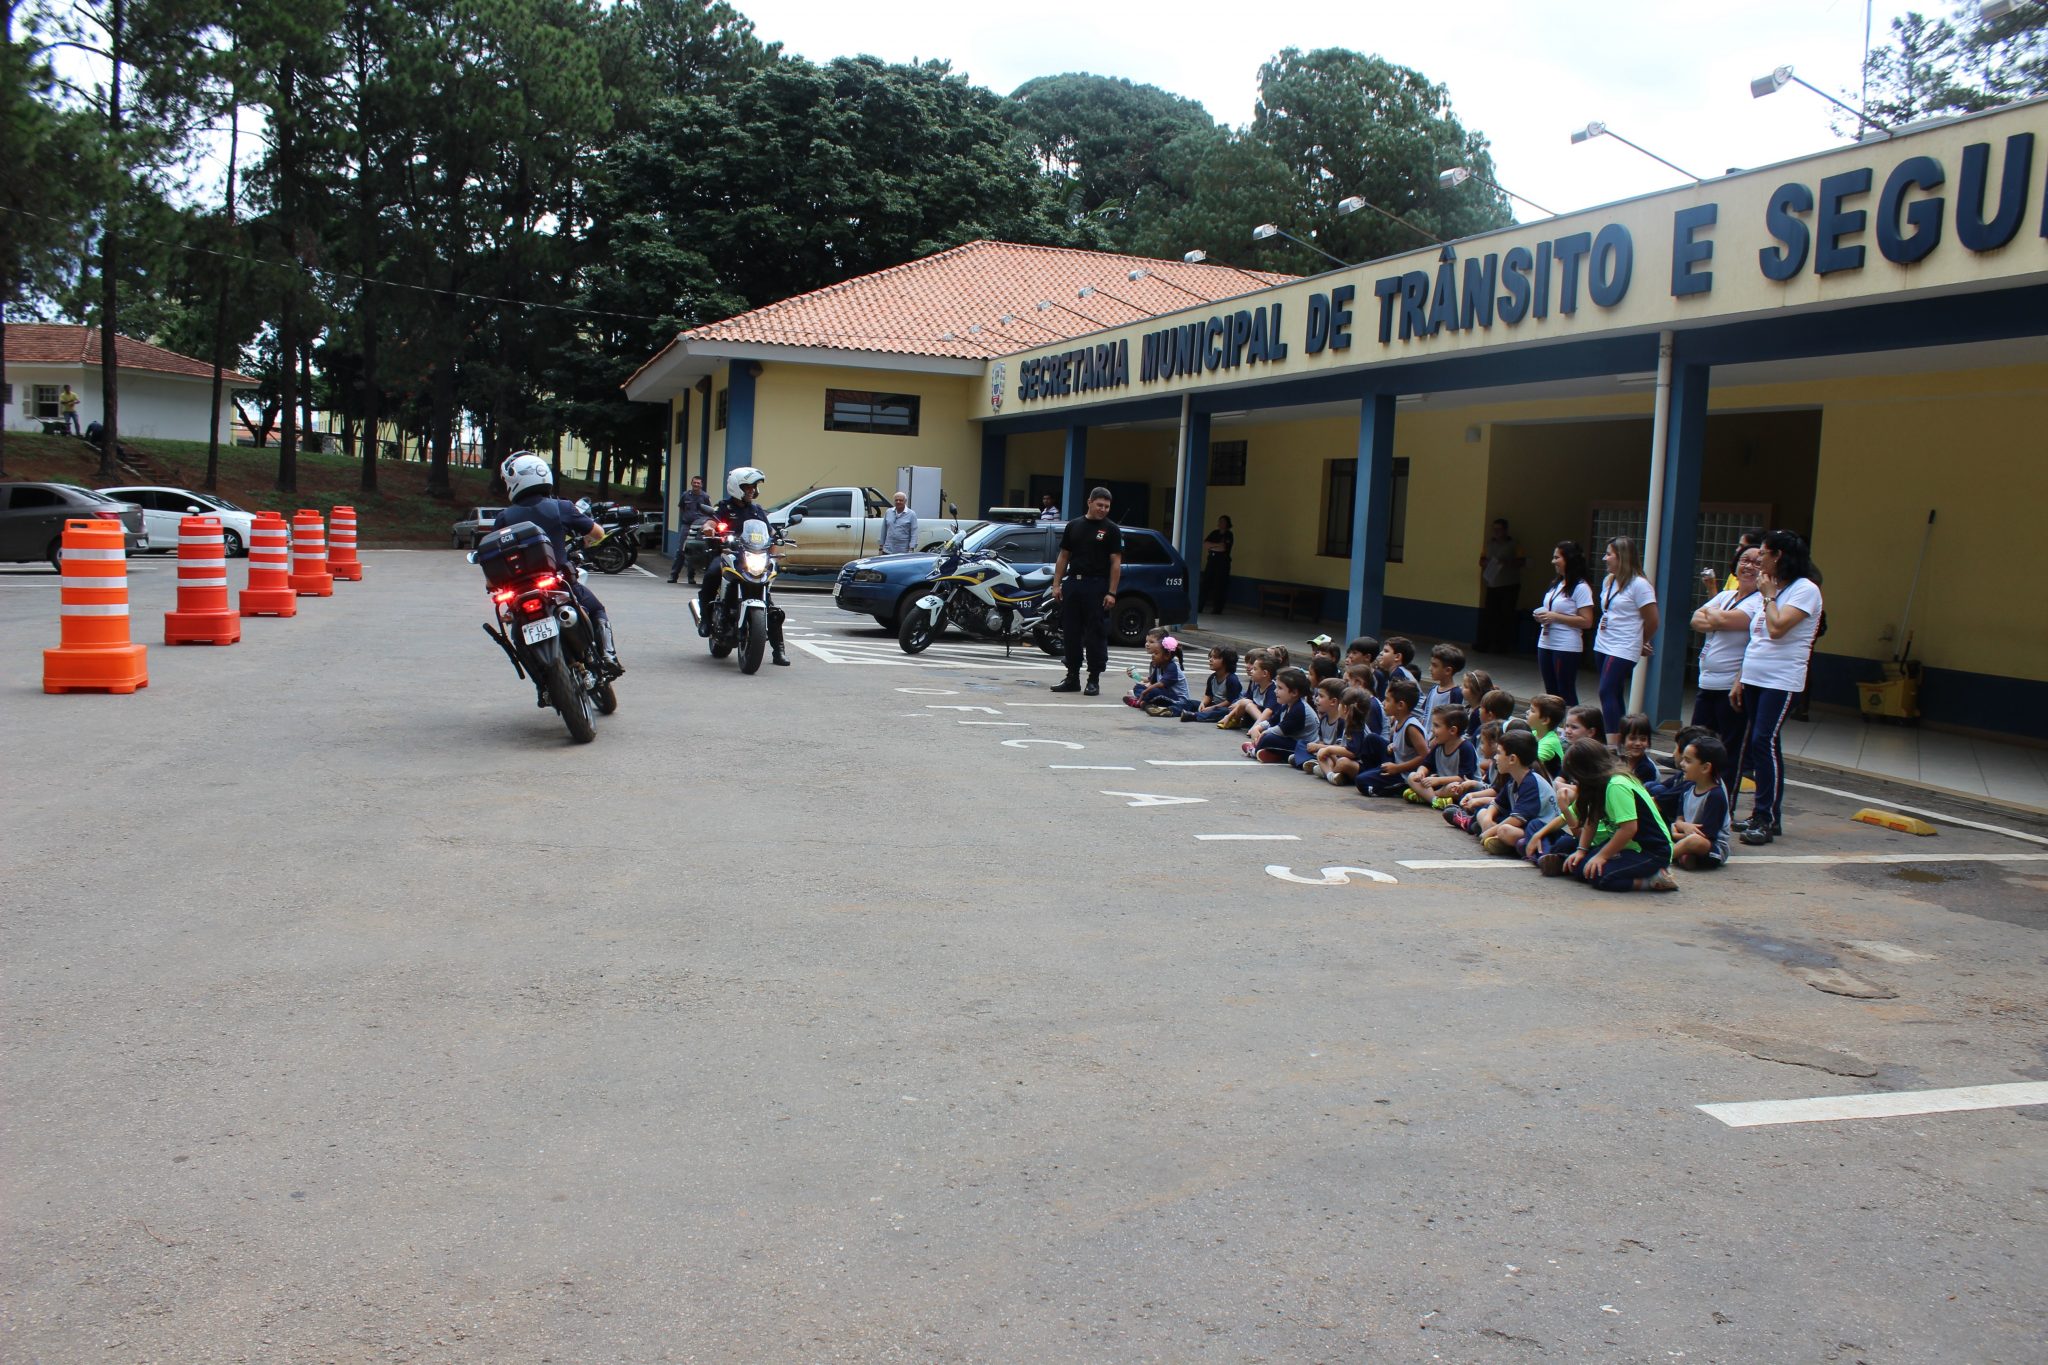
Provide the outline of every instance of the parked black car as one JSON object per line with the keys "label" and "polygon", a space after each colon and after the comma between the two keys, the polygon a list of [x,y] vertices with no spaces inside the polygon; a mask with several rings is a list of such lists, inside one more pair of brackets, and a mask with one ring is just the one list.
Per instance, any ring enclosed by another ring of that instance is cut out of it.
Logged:
{"label": "parked black car", "polygon": [[109,498],[90,490],[66,484],[39,482],[0,482],[0,561],[23,562],[46,560],[52,568],[61,570],[60,551],[64,521],[72,519],[103,518],[120,522],[124,526],[126,550],[131,554],[149,549],[143,510],[138,504]]}

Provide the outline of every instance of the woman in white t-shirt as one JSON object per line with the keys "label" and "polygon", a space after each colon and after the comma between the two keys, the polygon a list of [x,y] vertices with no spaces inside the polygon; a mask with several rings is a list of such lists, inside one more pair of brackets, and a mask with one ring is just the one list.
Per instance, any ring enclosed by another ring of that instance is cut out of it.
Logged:
{"label": "woman in white t-shirt", "polygon": [[1632,676],[1639,660],[1651,654],[1660,619],[1654,588],[1639,570],[1632,539],[1618,536],[1608,543],[1603,560],[1608,571],[1599,593],[1600,616],[1594,647],[1597,662],[1603,723],[1610,746],[1617,745]]}
{"label": "woman in white t-shirt", "polygon": [[1763,606],[1757,587],[1761,566],[1761,549],[1752,547],[1739,553],[1732,578],[1736,586],[1718,593],[1693,613],[1691,627],[1705,637],[1699,656],[1697,693],[1690,724],[1710,729],[1720,737],[1731,759],[1721,777],[1729,792],[1729,810],[1734,810],[1748,721],[1734,695],[1754,618]]}
{"label": "woman in white t-shirt", "polygon": [[1539,627],[1538,660],[1544,690],[1563,699],[1568,707],[1578,705],[1576,680],[1584,647],[1584,634],[1594,623],[1592,590],[1586,579],[1584,554],[1573,540],[1563,540],[1555,546],[1551,560],[1556,575],[1532,615]]}
{"label": "woman in white t-shirt", "polygon": [[1808,664],[1823,607],[1821,591],[1813,579],[1807,544],[1795,533],[1778,529],[1765,537],[1761,551],[1760,608],[1753,621],[1733,699],[1748,715],[1743,761],[1755,779],[1755,799],[1751,817],[1739,836],[1745,844],[1764,845],[1780,834],[1784,777],[1780,730],[1791,700],[1805,688]]}

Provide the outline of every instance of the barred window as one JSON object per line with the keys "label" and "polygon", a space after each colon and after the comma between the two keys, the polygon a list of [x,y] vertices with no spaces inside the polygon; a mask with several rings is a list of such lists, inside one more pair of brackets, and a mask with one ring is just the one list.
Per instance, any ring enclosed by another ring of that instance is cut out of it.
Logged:
{"label": "barred window", "polygon": [[823,428],[829,431],[862,432],[916,437],[919,429],[920,397],[913,395],[827,389]]}

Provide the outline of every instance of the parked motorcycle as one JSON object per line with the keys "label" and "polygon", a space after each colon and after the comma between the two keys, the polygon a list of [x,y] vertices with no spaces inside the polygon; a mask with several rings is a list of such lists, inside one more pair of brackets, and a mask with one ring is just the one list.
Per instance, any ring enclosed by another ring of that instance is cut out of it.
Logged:
{"label": "parked motorcycle", "polygon": [[538,525],[527,521],[485,534],[468,558],[483,569],[498,623],[482,627],[505,651],[519,676],[535,682],[538,707],[554,707],[574,741],[585,744],[595,737],[595,716],[612,714],[618,706],[612,675],[605,664],[598,625],[574,598],[573,587],[586,571],[579,549],[571,548],[569,564],[559,562],[551,541]]}
{"label": "parked motorcycle", "polygon": [[[747,520],[736,533],[727,521],[708,521],[702,529],[707,550],[713,555],[709,571],[717,576],[720,588],[712,603],[707,640],[712,658],[723,659],[738,649],[741,671],[749,675],[759,670],[768,645],[772,586],[778,572],[774,549],[796,544],[765,521]],[[700,601],[693,597],[688,604],[693,623],[700,621]],[[790,512],[789,526],[803,521],[801,510]]]}
{"label": "parked motorcycle", "polygon": [[590,549],[591,566],[607,574],[621,573],[636,564],[640,554],[640,538],[637,528],[646,515],[636,508],[606,503],[598,503],[584,508],[607,532],[606,538]]}
{"label": "parked motorcycle", "polygon": [[941,546],[930,574],[931,588],[903,613],[898,629],[899,645],[907,655],[924,652],[947,623],[970,633],[996,638],[1008,645],[1027,638],[1052,657],[1061,657],[1065,649],[1058,605],[1051,597],[1052,571],[1047,567],[1023,573],[991,551],[966,551],[957,523],[953,535]]}

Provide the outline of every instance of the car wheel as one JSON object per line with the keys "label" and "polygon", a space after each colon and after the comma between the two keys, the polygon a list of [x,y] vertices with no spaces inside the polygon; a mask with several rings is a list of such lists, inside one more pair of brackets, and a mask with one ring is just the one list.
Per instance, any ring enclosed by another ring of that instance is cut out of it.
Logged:
{"label": "car wheel", "polygon": [[888,616],[877,614],[871,617],[883,630],[893,635],[898,627],[898,618],[892,615]]}
{"label": "car wheel", "polygon": [[61,535],[51,541],[46,550],[46,558],[55,572],[62,573],[62,548]]}
{"label": "car wheel", "polygon": [[1114,643],[1124,646],[1134,646],[1142,644],[1152,616],[1152,604],[1143,597],[1119,598],[1111,616],[1109,633]]}
{"label": "car wheel", "polygon": [[245,549],[240,533],[230,529],[224,529],[222,533],[224,553],[228,558],[242,557],[245,553]]}

